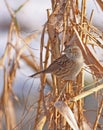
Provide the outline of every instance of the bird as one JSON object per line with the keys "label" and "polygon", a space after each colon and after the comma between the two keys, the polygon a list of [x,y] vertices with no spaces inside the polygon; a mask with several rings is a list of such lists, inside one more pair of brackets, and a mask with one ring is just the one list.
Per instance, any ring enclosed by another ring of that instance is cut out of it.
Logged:
{"label": "bird", "polygon": [[42,73],[43,74],[51,73],[52,74],[56,75],[56,77],[63,80],[68,81],[72,80],[72,81],[76,79],[77,75],[80,73],[82,66],[83,68],[83,63],[84,61],[81,49],[76,45],[70,45],[66,46],[63,52],[65,53],[63,54],[58,58],[51,63],[47,68],[32,75],[29,77],[35,77],[37,75]]}

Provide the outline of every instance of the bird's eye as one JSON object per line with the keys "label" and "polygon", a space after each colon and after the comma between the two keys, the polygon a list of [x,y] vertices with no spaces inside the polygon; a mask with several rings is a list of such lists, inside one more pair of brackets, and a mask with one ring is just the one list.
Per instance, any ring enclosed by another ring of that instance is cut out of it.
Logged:
{"label": "bird's eye", "polygon": [[69,48],[70,52],[72,51],[72,48]]}

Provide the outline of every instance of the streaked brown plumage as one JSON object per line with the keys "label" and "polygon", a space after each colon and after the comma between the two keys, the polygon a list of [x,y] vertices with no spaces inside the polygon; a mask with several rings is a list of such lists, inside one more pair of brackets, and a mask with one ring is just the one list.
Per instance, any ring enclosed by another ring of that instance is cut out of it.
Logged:
{"label": "streaked brown plumage", "polygon": [[79,73],[83,65],[83,58],[82,53],[79,47],[75,45],[71,45],[67,47],[64,50],[64,54],[50,64],[48,68],[42,71],[36,73],[30,76],[31,77],[33,77],[41,73],[51,73],[56,75],[58,79],[59,78],[65,80],[74,80]]}

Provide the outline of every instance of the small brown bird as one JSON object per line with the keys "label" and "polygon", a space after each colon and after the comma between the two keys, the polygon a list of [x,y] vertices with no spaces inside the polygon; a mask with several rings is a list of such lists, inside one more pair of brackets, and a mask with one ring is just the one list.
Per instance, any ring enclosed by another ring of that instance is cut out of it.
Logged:
{"label": "small brown bird", "polygon": [[56,75],[58,79],[59,78],[65,80],[74,80],[79,73],[83,65],[84,60],[83,59],[82,53],[79,47],[75,45],[71,45],[67,46],[64,50],[64,54],[50,64],[49,67],[44,70],[43,70],[32,75],[29,77],[33,77],[41,73],[51,73]]}

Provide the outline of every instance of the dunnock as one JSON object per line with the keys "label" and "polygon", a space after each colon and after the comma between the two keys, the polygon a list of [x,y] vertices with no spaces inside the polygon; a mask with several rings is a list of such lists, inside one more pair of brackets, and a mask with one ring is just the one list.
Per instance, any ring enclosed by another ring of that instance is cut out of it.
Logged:
{"label": "dunnock", "polygon": [[56,75],[58,79],[59,78],[65,80],[74,80],[79,73],[83,65],[84,60],[83,59],[82,53],[79,47],[75,45],[71,45],[67,46],[64,50],[64,54],[50,64],[49,67],[44,70],[43,70],[32,75],[29,77],[33,77],[41,73],[51,73]]}

